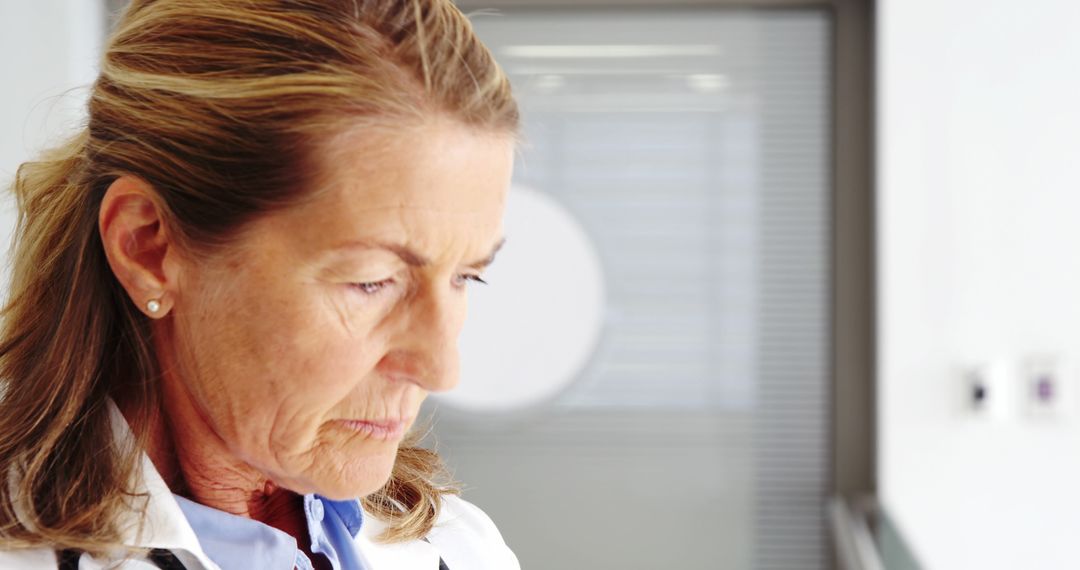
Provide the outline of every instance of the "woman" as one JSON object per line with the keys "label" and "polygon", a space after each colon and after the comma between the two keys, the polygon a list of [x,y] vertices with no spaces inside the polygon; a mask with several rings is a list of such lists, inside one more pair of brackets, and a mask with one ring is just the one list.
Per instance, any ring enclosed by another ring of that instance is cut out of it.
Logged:
{"label": "woman", "polygon": [[110,41],[91,95],[87,128],[57,150],[19,168],[14,187],[20,209],[10,288],[0,341],[0,468],[9,484],[0,486],[0,568],[85,568],[290,569],[499,569],[519,567],[490,519],[445,486],[441,463],[408,432],[426,395],[457,384],[456,338],[463,321],[468,283],[478,282],[502,241],[501,221],[519,118],[506,77],[449,0],[135,0],[123,15]]}

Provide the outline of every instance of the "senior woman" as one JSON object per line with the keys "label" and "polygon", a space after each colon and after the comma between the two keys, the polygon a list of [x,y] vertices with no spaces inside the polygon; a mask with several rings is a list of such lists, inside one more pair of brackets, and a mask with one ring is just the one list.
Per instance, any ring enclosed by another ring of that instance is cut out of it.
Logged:
{"label": "senior woman", "polygon": [[0,513],[0,568],[381,569],[475,570],[519,567],[491,520],[447,485],[440,460],[409,430],[426,395],[457,384],[456,339],[465,315],[467,285],[476,282],[502,242],[501,223],[519,116],[507,80],[458,10],[447,0],[135,0],[122,14],[90,96],[88,126],[73,139],[18,170],[14,186],[20,213],[0,346]]}

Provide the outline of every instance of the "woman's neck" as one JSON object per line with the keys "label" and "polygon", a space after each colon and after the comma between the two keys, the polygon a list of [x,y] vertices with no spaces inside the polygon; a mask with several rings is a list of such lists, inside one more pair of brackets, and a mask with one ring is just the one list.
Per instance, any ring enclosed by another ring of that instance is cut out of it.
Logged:
{"label": "woman's neck", "polygon": [[[172,492],[206,506],[264,523],[292,536],[317,570],[330,569],[327,558],[312,553],[302,497],[292,491],[279,487],[247,465],[233,458],[222,442],[192,407],[176,404],[187,399],[166,397],[161,399],[172,404],[163,404],[163,410],[151,418],[145,452]],[[131,416],[120,402],[121,410],[130,421]]]}
{"label": "woman's neck", "polygon": [[[233,456],[225,444],[190,402],[186,394],[164,387],[170,383],[163,378],[162,410],[151,417],[145,450],[154,466],[172,492],[201,504],[235,515],[253,519],[286,532],[303,545],[307,536],[302,497],[290,490],[279,487],[268,478]],[[122,403],[121,410],[130,418]]]}

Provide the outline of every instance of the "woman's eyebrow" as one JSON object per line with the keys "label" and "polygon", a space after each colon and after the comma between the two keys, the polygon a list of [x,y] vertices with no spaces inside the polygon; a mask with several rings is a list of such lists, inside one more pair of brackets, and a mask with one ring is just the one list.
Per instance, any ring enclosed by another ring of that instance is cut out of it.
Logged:
{"label": "woman's eyebrow", "polygon": [[[331,250],[352,249],[382,249],[392,252],[408,265],[415,267],[423,267],[430,264],[430,260],[407,246],[397,243],[374,240],[353,240],[335,246]],[[496,254],[505,243],[506,239],[502,237],[493,247],[491,251],[486,257],[466,264],[466,267],[477,270],[482,270],[493,262]]]}
{"label": "woman's eyebrow", "polygon": [[467,267],[477,270],[482,270],[491,264],[494,260],[496,253],[502,248],[506,240],[504,236],[495,244],[489,254],[483,259],[467,264]]}

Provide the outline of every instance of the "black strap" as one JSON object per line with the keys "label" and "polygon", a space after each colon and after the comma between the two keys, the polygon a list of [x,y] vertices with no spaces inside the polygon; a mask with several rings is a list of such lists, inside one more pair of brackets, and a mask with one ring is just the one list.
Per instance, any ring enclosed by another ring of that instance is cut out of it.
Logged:
{"label": "black strap", "polygon": [[[449,570],[449,569],[444,560],[440,557],[439,560],[439,569],[437,570]],[[430,540],[426,537],[422,537],[421,541],[422,540],[429,543],[430,545]]]}
{"label": "black strap", "polygon": [[[149,561],[161,570],[185,570],[184,566],[172,552],[166,549],[152,549],[148,555]],[[56,550],[56,555],[58,563],[58,570],[78,570],[79,562],[83,552],[75,549]]]}
{"label": "black strap", "polygon": [[172,552],[166,549],[152,549],[148,556],[149,560],[161,570],[185,570],[184,566]]}
{"label": "black strap", "polygon": [[58,570],[78,570],[79,562],[82,552],[74,549],[66,549],[64,550],[57,550],[56,554],[58,565]]}
{"label": "black strap", "polygon": [[[164,549],[152,549],[148,555],[149,561],[162,570],[186,570],[183,565],[171,551]],[[58,570],[78,570],[79,562],[82,555],[81,551],[73,549],[56,550],[56,555],[58,563]],[[439,563],[439,570],[449,570],[444,560],[440,556]]]}

